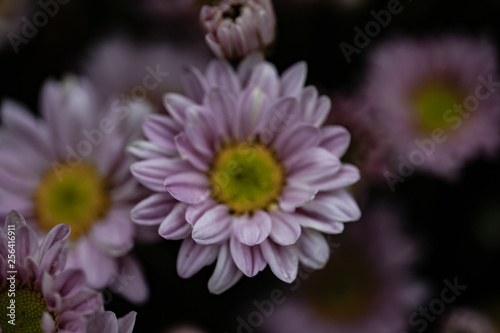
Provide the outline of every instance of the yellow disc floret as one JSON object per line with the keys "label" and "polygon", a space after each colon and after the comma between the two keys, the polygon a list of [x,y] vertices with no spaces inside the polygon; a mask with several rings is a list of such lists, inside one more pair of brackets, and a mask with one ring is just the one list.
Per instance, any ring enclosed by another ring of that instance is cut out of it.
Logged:
{"label": "yellow disc floret", "polygon": [[228,206],[233,215],[250,214],[257,210],[270,210],[276,205],[285,183],[285,173],[283,165],[278,161],[274,150],[256,140],[251,142],[234,142],[219,150],[212,163],[212,167],[208,174],[211,187],[211,195],[215,200]]}
{"label": "yellow disc floret", "polygon": [[448,128],[452,123],[448,118],[451,111],[455,109],[455,105],[462,105],[462,95],[459,90],[449,83],[441,83],[435,82],[433,83],[425,84],[417,90],[414,96],[414,100],[418,114],[418,117],[423,128],[427,131],[431,131],[437,128]]}
{"label": "yellow disc floret", "polygon": [[58,170],[52,170],[45,175],[35,193],[35,215],[41,228],[47,231],[51,230],[56,224],[65,223],[71,226],[71,238],[75,239],[79,237],[90,229],[93,223],[105,216],[110,206],[110,197],[109,188],[107,182],[100,177],[95,167],[89,164],[82,163],[75,167],[66,169],[64,174],[60,175]]}
{"label": "yellow disc floret", "polygon": [[45,300],[41,292],[35,289],[31,290],[30,288],[22,288],[12,292],[10,289],[0,293],[0,306],[2,310],[7,312],[0,316],[0,326],[3,333],[43,333],[41,326],[41,320],[44,312],[48,312],[54,320],[54,315],[48,311]]}

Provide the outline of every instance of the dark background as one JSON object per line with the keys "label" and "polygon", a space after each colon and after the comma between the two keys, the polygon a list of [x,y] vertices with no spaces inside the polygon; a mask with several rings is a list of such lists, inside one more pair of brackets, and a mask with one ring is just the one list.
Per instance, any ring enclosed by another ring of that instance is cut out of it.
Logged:
{"label": "dark background", "polygon": [[[459,182],[451,183],[432,177],[416,173],[391,193],[385,184],[370,187],[368,204],[376,198],[386,198],[401,207],[408,232],[422,243],[425,249],[424,259],[414,272],[431,287],[430,297],[423,305],[440,294],[443,279],[456,277],[469,287],[453,305],[485,309],[498,302],[500,294],[498,266],[500,261],[500,155],[494,160],[476,159],[465,166]],[[315,84],[322,93],[347,93],[355,90],[362,82],[366,57],[377,44],[392,36],[438,36],[450,33],[466,34],[479,37],[486,36],[499,48],[500,16],[500,2],[496,0],[468,1],[402,0],[403,12],[393,16],[389,25],[381,31],[359,55],[353,54],[351,64],[347,63],[339,47],[340,42],[353,43],[355,25],[363,30],[366,23],[374,19],[369,11],[386,9],[388,1],[366,1],[356,8],[330,4],[326,1],[297,6],[282,0],[275,4],[278,21],[278,39],[268,57],[281,71],[300,60],[308,61],[308,83]],[[0,99],[6,97],[22,102],[36,113],[40,87],[48,77],[59,78],[68,72],[77,71],[81,56],[97,41],[114,31],[121,31],[137,42],[183,39],[186,22],[151,17],[138,10],[138,4],[132,1],[106,0],[71,0],[68,4],[61,6],[60,11],[35,37],[16,54],[7,42],[0,51]],[[176,276],[175,263],[179,242],[164,241],[157,244],[139,246],[134,250],[144,264],[151,291],[151,301],[142,306],[133,306],[116,295],[106,307],[122,315],[133,309],[138,312],[135,332],[159,332],[161,328],[177,323],[192,322],[212,333],[235,332],[238,316],[247,317],[246,308],[253,300],[266,299],[272,289],[283,286],[268,269],[253,279],[244,278],[233,288],[219,296],[209,294],[206,285],[214,266],[206,268],[187,281]],[[190,37],[203,38],[196,22],[190,24]],[[430,325],[428,332],[434,331],[437,327]]]}

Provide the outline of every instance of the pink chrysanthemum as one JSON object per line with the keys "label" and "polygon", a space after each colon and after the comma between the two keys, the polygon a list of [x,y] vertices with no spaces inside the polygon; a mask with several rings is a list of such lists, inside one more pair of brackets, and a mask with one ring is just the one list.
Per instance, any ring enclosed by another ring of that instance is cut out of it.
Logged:
{"label": "pink chrysanthemum", "polygon": [[[124,149],[131,141],[137,139],[140,134],[137,124],[141,122],[145,109],[138,104],[128,106],[123,103],[111,103],[110,108],[101,106],[88,82],[74,79],[63,83],[49,82],[44,85],[41,97],[41,113],[45,119],[37,119],[21,107],[11,102],[5,102],[1,111],[3,125],[0,131],[0,216],[6,216],[11,209],[19,210],[42,237],[58,223],[66,223],[72,227],[71,241],[72,245],[68,261],[69,266],[83,269],[91,287],[102,288],[109,285],[133,302],[143,302],[149,293],[137,262],[127,254],[132,249],[137,228],[130,218],[130,209],[147,195],[147,190],[139,185],[131,175],[129,169],[131,161]],[[132,275],[136,277],[128,282],[127,288],[115,286],[121,274]]]}
{"label": "pink chrysanthemum", "polygon": [[323,271],[313,273],[306,271],[300,272],[298,280],[291,289],[291,293],[286,294],[286,302],[278,305],[270,318],[266,319],[265,332],[282,333],[301,333],[305,332],[326,333],[332,332],[345,333],[360,333],[371,332],[376,333],[401,332],[408,327],[408,320],[412,312],[419,307],[426,295],[425,287],[412,276],[411,269],[416,260],[418,251],[415,243],[401,233],[400,222],[389,207],[382,205],[370,209],[361,220],[344,234],[336,238],[330,237],[333,252],[332,258]]}
{"label": "pink chrysanthemum", "polygon": [[263,50],[273,42],[275,38],[276,20],[271,0],[222,0],[211,6],[207,5],[203,6],[200,12],[200,20],[207,33],[205,37],[207,44],[217,57],[232,59],[240,59],[255,51]]}
{"label": "pink chrysanthemum", "polygon": [[0,304],[3,313],[0,317],[0,331],[5,333],[14,332],[41,332],[46,333],[61,332],[86,332],[86,326],[90,317],[102,311],[102,298],[100,294],[85,285],[85,275],[79,270],[70,270],[64,269],[68,250],[66,240],[70,234],[70,228],[66,225],[58,225],[51,229],[40,243],[38,237],[33,229],[27,225],[23,217],[18,213],[13,211],[8,216],[5,223],[5,229],[0,230]]}
{"label": "pink chrysanthemum", "polygon": [[193,68],[186,73],[185,88],[188,97],[177,94],[165,94],[164,101],[170,116],[150,115],[143,124],[144,134],[149,141],[136,142],[129,150],[143,160],[132,164],[132,173],[139,181],[157,193],[138,204],[132,211],[132,220],[143,225],[159,225],[159,234],[167,239],[184,239],[178,258],[177,269],[180,276],[188,278],[218,258],[214,273],[209,282],[209,289],[215,293],[221,293],[239,280],[242,275],[254,276],[268,265],[277,277],[291,283],[296,277],[299,262],[315,269],[321,268],[328,258],[328,251],[321,252],[323,256],[313,258],[312,254],[329,247],[321,233],[341,233],[345,222],[357,220],[361,214],[357,205],[345,187],[358,181],[359,173],[356,167],[341,163],[339,159],[347,149],[349,142],[349,133],[340,126],[321,126],[330,109],[330,99],[319,95],[314,87],[303,87],[306,75],[306,64],[300,63],[289,69],[280,77],[274,66],[255,55],[246,59],[236,73],[226,61],[216,60],[210,63],[204,75]]}
{"label": "pink chrysanthemum", "polygon": [[498,87],[496,51],[488,41],[454,37],[422,40],[396,39],[383,45],[371,56],[366,91],[373,106],[386,138],[394,149],[394,159],[399,164],[407,164],[406,169],[421,169],[448,178],[454,178],[465,162],[481,154],[492,154],[499,144],[498,120],[500,113],[496,111],[500,107]]}

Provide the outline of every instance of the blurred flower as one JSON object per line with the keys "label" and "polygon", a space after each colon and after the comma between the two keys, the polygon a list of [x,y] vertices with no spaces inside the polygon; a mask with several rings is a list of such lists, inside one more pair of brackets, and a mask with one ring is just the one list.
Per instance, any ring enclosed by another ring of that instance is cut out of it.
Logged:
{"label": "blurred flower", "polygon": [[[133,302],[143,302],[148,296],[148,290],[137,262],[126,254],[132,249],[137,228],[130,219],[130,210],[136,203],[147,195],[147,190],[139,185],[131,175],[129,169],[131,161],[124,151],[125,146],[140,136],[140,129],[138,125],[149,108],[139,104],[127,105],[118,100],[109,107],[101,105],[91,86],[86,80],[69,79],[61,83],[49,81],[43,86],[40,109],[44,119],[37,119],[20,106],[9,101],[4,103],[1,112],[3,125],[0,131],[0,216],[5,216],[11,208],[18,210],[42,237],[56,225],[63,222],[71,226],[71,249],[68,260],[69,266],[83,269],[91,287],[102,288],[108,285]],[[127,273],[126,288],[120,277]]]}
{"label": "blurred flower", "polygon": [[329,116],[326,121],[326,124],[336,124],[344,127],[351,133],[351,143],[348,150],[342,160],[354,164],[360,169],[361,177],[361,183],[383,179],[383,173],[387,168],[387,145],[381,139],[381,135],[373,113],[370,109],[370,105],[364,96],[355,96],[351,97],[339,96],[332,97],[332,108]]}
{"label": "blurred flower", "polygon": [[109,311],[103,311],[93,316],[93,317],[89,322],[87,326],[87,332],[92,333],[132,333],[135,324],[136,312],[132,311],[123,317],[118,320],[114,312]]}
{"label": "blurred flower", "polygon": [[241,59],[253,51],[263,50],[273,42],[275,38],[275,29],[276,21],[273,7],[270,0],[222,0],[213,6],[203,5],[200,14],[200,20],[207,33],[205,37],[207,44],[217,57],[221,58],[236,59]]}
{"label": "blurred flower", "polygon": [[454,37],[418,41],[399,39],[384,44],[371,56],[366,91],[378,117],[382,132],[390,143],[399,159],[405,158],[416,167],[443,177],[454,178],[465,162],[481,154],[492,154],[498,146],[499,141],[498,120],[500,113],[496,111],[500,107],[497,77],[496,52],[488,41]]}
{"label": "blurred flower", "polygon": [[299,272],[298,280],[291,289],[296,294],[290,295],[285,294],[287,301],[276,308],[274,314],[266,320],[265,331],[276,333],[301,333],[305,332],[326,333],[332,332],[345,333],[360,333],[371,332],[375,333],[400,332],[408,327],[408,319],[426,295],[426,290],[422,284],[414,279],[411,272],[412,266],[418,258],[417,247],[413,241],[401,233],[400,222],[388,205],[379,205],[368,210],[360,221],[340,236],[328,238],[337,244],[333,250],[332,258],[323,271],[311,273],[309,271]]}
{"label": "blurred flower", "polygon": [[126,96],[139,99],[146,98],[154,104],[163,107],[161,100],[164,91],[180,92],[182,90],[181,83],[181,71],[189,65],[200,66],[205,66],[211,57],[204,44],[193,42],[188,43],[174,42],[163,42],[159,44],[149,44],[141,45],[135,44],[123,37],[114,37],[105,40],[95,45],[83,60],[81,65],[83,74],[91,80],[97,92],[105,99]]}
{"label": "blurred flower", "polygon": [[[209,289],[215,293],[221,293],[237,282],[243,274],[252,277],[269,265],[275,276],[289,283],[296,278],[298,262],[318,270],[328,259],[327,243],[321,233],[341,233],[345,222],[356,220],[361,216],[358,206],[345,188],[358,180],[359,172],[355,166],[340,163],[339,159],[348,148],[350,134],[341,126],[321,126],[330,109],[330,100],[325,96],[320,96],[314,87],[303,87],[307,71],[305,63],[298,63],[279,76],[275,67],[255,54],[244,60],[236,73],[227,62],[220,60],[211,62],[204,75],[194,67],[185,75],[187,97],[179,94],[165,94],[165,105],[171,116],[155,115],[148,116],[143,125],[144,134],[149,141],[137,142],[129,148],[131,153],[144,160],[133,164],[131,170],[139,181],[157,193],[138,204],[132,211],[132,220],[143,225],[159,225],[159,234],[167,239],[184,239],[179,252],[177,269],[180,276],[187,278],[218,259],[214,273],[209,282]],[[310,257],[318,248],[325,250],[320,258]]]}
{"label": "blurred flower", "polygon": [[441,329],[438,331],[441,333],[461,333],[465,332],[470,333],[496,333],[498,332],[495,328],[490,320],[484,315],[474,311],[467,309],[456,309],[449,315],[443,323]]}
{"label": "blurred flower", "polygon": [[[85,332],[87,321],[90,317],[102,310],[102,299],[100,294],[85,285],[85,276],[80,270],[64,269],[67,256],[66,240],[70,234],[70,228],[65,224],[56,225],[50,230],[40,243],[35,231],[27,225],[23,217],[18,212],[12,211],[7,217],[4,230],[0,230],[0,264],[1,268],[0,277],[0,305],[3,311],[12,305],[11,300],[15,299],[14,317],[4,314],[0,318],[0,330],[6,333],[11,332]],[[15,260],[9,260],[11,251],[15,251]]]}

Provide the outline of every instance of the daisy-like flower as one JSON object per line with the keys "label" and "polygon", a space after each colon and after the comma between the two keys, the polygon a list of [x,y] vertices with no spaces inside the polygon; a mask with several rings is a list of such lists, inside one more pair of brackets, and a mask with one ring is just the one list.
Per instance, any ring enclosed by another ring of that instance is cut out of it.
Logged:
{"label": "daisy-like flower", "polygon": [[263,50],[273,42],[275,38],[276,20],[273,7],[270,0],[221,0],[212,6],[206,5],[202,7],[200,14],[200,20],[207,33],[205,37],[207,44],[217,57],[221,58],[236,59],[240,59],[254,51]]}
{"label": "daisy-like flower", "polygon": [[27,225],[23,217],[17,212],[13,211],[8,216],[5,222],[5,228],[0,231],[0,303],[3,313],[0,317],[0,331],[4,333],[19,332],[86,332],[86,325],[91,317],[102,311],[102,298],[100,294],[85,285],[85,275],[79,270],[65,269],[68,248],[66,240],[70,234],[70,228],[63,224],[58,225],[51,229],[40,243],[38,237],[33,229]]}
{"label": "daisy-like flower", "polygon": [[441,333],[497,333],[498,331],[489,319],[484,315],[475,311],[468,309],[462,308],[464,309],[456,309],[451,312],[446,318],[443,323],[439,331]]}
{"label": "daisy-like flower", "polygon": [[373,106],[387,140],[394,149],[394,159],[400,165],[406,164],[407,169],[419,169],[449,178],[457,177],[458,172],[465,162],[481,154],[492,154],[498,146],[499,140],[498,126],[499,84],[496,78],[497,66],[496,52],[491,44],[485,40],[478,40],[456,37],[444,37],[422,40],[396,39],[381,46],[371,57],[366,92]]}
{"label": "daisy-like flower", "polygon": [[[45,119],[37,119],[20,106],[9,101],[4,103],[1,112],[3,125],[0,131],[0,216],[6,216],[11,208],[19,211],[42,237],[58,223],[66,223],[72,227],[71,246],[68,262],[69,266],[83,269],[90,285],[95,288],[102,288],[108,285],[133,302],[143,302],[149,293],[137,261],[127,253],[132,249],[137,228],[130,218],[130,209],[147,195],[147,190],[138,184],[128,171],[131,161],[124,149],[128,143],[140,136],[139,124],[147,108],[138,104],[128,106],[112,102],[110,108],[100,105],[91,86],[85,80],[69,79],[63,83],[48,82],[44,85],[41,97],[41,113]],[[127,275],[127,285],[123,287],[123,275]]]}
{"label": "daisy-like flower", "polygon": [[[138,142],[130,147],[130,151],[143,160],[134,163],[131,169],[134,176],[142,183],[157,193],[138,204],[132,211],[132,220],[143,225],[159,225],[159,234],[166,239],[184,239],[178,256],[177,269],[180,276],[188,278],[217,259],[214,273],[209,282],[209,289],[214,293],[221,293],[239,280],[242,275],[254,276],[268,265],[277,277],[289,283],[296,278],[298,263],[317,269],[325,264],[329,254],[327,243],[321,233],[341,233],[345,222],[356,220],[360,217],[360,209],[345,187],[358,181],[359,173],[356,167],[341,163],[339,159],[347,149],[349,142],[349,133],[341,126],[321,126],[330,109],[330,100],[325,96],[319,96],[314,86],[303,87],[306,75],[306,64],[299,63],[289,69],[280,77],[272,64],[263,61],[257,54],[244,60],[236,73],[226,61],[216,60],[210,63],[204,75],[194,67],[186,73],[185,88],[188,97],[173,93],[164,95],[165,106],[171,115],[150,115],[143,124],[143,131],[148,141]],[[313,256],[319,251],[322,256]]]}
{"label": "daisy-like flower", "polygon": [[299,276],[286,295],[286,302],[277,306],[273,315],[266,320],[264,331],[276,333],[300,333],[305,332],[326,333],[330,332],[349,333],[372,333],[401,332],[407,328],[410,315],[420,304],[426,296],[426,290],[422,284],[414,279],[411,272],[412,266],[418,258],[416,244],[401,233],[400,222],[389,207],[384,205],[377,205],[366,212],[358,224],[351,227],[342,235],[329,237],[334,248],[331,260],[322,271],[312,273],[306,270],[299,272]]}

